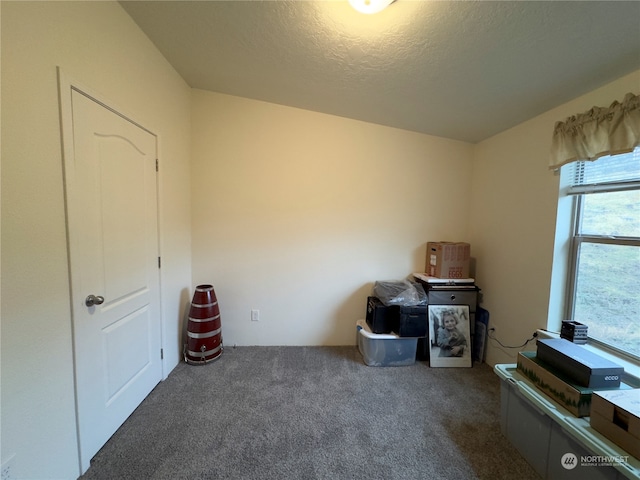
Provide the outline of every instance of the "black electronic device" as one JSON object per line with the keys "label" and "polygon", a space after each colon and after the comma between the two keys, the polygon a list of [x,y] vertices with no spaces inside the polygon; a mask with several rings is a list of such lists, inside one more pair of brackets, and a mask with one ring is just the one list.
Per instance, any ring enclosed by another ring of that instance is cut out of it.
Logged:
{"label": "black electronic device", "polygon": [[561,338],[563,338],[577,344],[583,344],[587,343],[588,335],[588,326],[578,322],[574,321],[562,321],[561,332]]}

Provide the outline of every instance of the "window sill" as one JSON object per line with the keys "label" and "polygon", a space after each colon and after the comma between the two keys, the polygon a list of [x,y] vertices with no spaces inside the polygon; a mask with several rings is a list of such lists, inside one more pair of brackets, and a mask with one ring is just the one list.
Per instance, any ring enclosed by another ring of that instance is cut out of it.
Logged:
{"label": "window sill", "polygon": [[[623,367],[625,371],[625,376],[624,381],[636,388],[640,387],[640,363],[631,359],[622,356],[598,344],[588,342],[587,344],[581,345],[587,349]],[[560,338],[560,334],[541,329],[537,330],[538,338]]]}

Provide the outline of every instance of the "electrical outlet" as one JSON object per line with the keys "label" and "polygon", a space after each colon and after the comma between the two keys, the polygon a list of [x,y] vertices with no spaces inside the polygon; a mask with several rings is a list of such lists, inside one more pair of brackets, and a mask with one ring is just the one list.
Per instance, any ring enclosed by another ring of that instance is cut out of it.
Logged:
{"label": "electrical outlet", "polygon": [[16,455],[14,454],[4,462],[0,468],[0,480],[13,480],[13,472],[12,474],[14,460]]}
{"label": "electrical outlet", "polygon": [[258,322],[260,319],[260,313],[258,309],[252,309],[251,312],[251,321]]}

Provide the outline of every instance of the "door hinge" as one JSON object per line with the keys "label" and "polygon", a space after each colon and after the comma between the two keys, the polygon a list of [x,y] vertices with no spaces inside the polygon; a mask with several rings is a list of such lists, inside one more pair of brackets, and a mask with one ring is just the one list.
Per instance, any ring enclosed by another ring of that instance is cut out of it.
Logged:
{"label": "door hinge", "polygon": [[159,170],[159,162],[157,158],[155,162],[155,167],[157,173]]}
{"label": "door hinge", "polygon": [[161,268],[161,257],[158,257],[158,268]]}
{"label": "door hinge", "polygon": [[160,352],[160,358],[163,359],[163,349],[161,349]]}

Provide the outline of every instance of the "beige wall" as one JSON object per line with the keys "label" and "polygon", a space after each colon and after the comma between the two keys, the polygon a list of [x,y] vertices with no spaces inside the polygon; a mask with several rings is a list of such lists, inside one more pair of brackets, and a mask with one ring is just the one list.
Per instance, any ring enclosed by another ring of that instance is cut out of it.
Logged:
{"label": "beige wall", "polygon": [[[555,123],[571,115],[587,111],[593,106],[608,106],[615,100],[622,100],[627,92],[640,92],[640,70],[614,82],[532,119],[476,145],[474,151],[471,211],[469,221],[472,249],[477,258],[477,280],[484,293],[484,307],[490,311],[492,326],[496,328],[496,335],[505,345],[520,345],[530,337],[537,328],[547,328],[547,317],[550,330],[558,331],[562,315],[562,297],[565,279],[555,271],[552,284],[552,264],[556,255],[557,265],[563,265],[566,260],[566,242],[562,235],[555,241],[559,177],[547,169],[552,135]],[[487,359],[489,363],[514,363],[518,349],[505,349],[490,341]],[[531,342],[528,348],[535,349],[535,343]]]}
{"label": "beige wall", "polygon": [[13,457],[13,478],[72,479],[79,475],[75,420],[72,347],[59,114],[56,69],[59,65],[66,75],[112,101],[159,136],[160,173],[161,245],[163,256],[162,282],[165,359],[165,375],[180,359],[180,322],[191,288],[190,253],[190,136],[190,90],[116,2],[5,2],[1,4],[2,66],[2,268],[1,417],[2,463]]}
{"label": "beige wall", "polygon": [[[355,343],[355,322],[365,314],[367,298],[375,280],[403,279],[412,272],[424,270],[426,241],[437,239],[466,240],[471,176],[471,148],[469,144],[241,98],[194,90],[192,97],[192,166],[193,269],[194,283],[213,283],[220,305],[225,345],[343,345]],[[250,322],[250,309],[260,309],[261,321]]]}
{"label": "beige wall", "polygon": [[[181,323],[194,284],[213,282],[221,305],[225,345],[330,345],[355,343],[355,321],[364,315],[365,300],[375,280],[401,278],[424,267],[426,240],[442,239],[469,240],[477,263],[477,278],[499,338],[507,344],[519,344],[547,321],[547,310],[556,315],[559,284],[551,283],[558,179],[545,167],[554,121],[639,90],[640,71],[579,98],[475,146],[331,116],[197,90],[192,93],[116,2],[10,2],[2,1],[2,113],[1,462],[13,457],[13,471],[16,478],[76,478],[79,473],[74,410],[72,349],[56,66],[61,66],[66,75],[108,98],[159,135],[163,319],[166,375],[179,360]],[[489,346],[489,363],[512,362],[514,351]],[[250,322],[250,309],[260,309],[261,322]]]}

